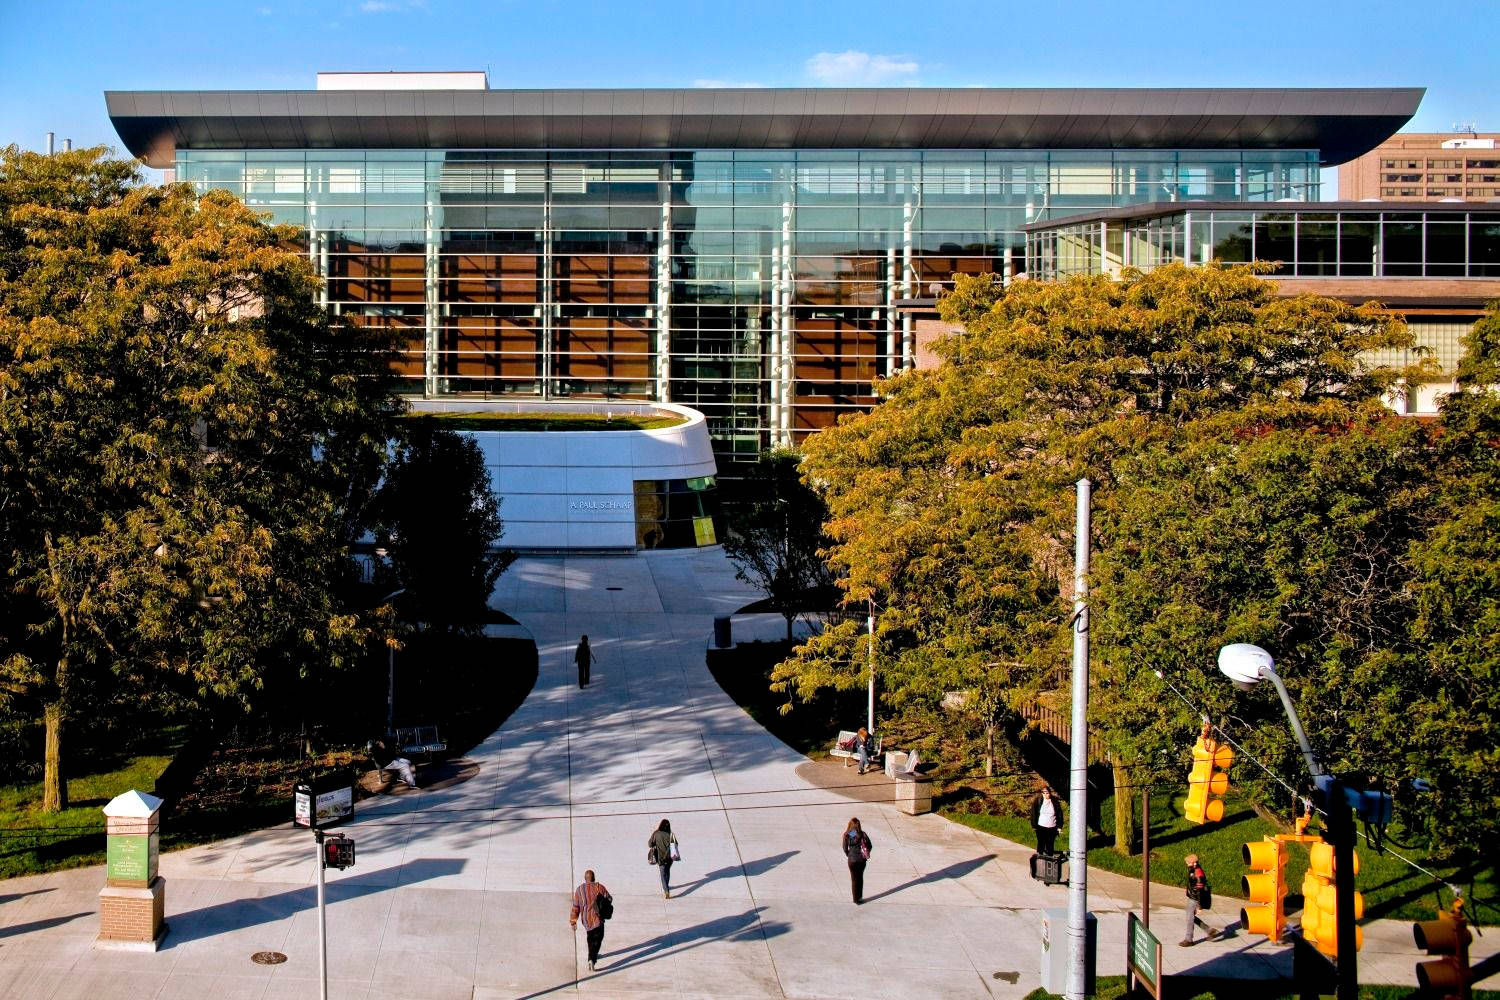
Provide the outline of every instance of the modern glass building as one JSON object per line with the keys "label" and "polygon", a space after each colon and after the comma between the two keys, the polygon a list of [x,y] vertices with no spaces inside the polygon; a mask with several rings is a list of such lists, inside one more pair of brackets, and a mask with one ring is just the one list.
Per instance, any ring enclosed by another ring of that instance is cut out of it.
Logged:
{"label": "modern glass building", "polygon": [[425,397],[620,397],[682,403],[705,413],[719,464],[787,443],[872,403],[871,380],[914,364],[912,320],[895,306],[960,272],[1012,275],[1025,269],[1028,223],[1139,204],[1200,199],[1237,203],[1317,200],[1319,170],[1375,147],[1415,113],[1422,90],[488,90],[443,77],[432,90],[406,73],[393,90],[372,73],[361,80],[328,78],[329,89],[285,92],[110,92],[111,120],[131,153],[202,188],[225,188],[305,233],[306,251],[325,280],[326,307],[349,322],[392,328],[405,344],[401,369],[408,392]]}

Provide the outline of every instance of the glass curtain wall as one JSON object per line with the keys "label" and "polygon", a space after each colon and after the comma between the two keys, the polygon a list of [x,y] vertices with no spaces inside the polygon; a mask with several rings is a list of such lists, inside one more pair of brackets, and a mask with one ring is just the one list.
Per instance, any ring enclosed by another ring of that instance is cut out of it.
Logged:
{"label": "glass curtain wall", "polygon": [[1077,274],[1118,273],[1123,266],[1146,270],[1175,260],[1201,264],[1212,259],[1232,263],[1258,260],[1279,262],[1272,277],[1500,277],[1500,211],[1349,211],[1345,212],[1191,209],[1178,213],[1139,219],[1081,221],[1031,233],[1029,257],[1039,279],[1052,280]]}
{"label": "glass curtain wall", "polygon": [[303,229],[308,256],[326,283],[322,302],[345,321],[391,329],[402,343],[400,371],[407,392],[422,395],[650,398],[680,402],[704,411],[720,462],[752,457],[768,445],[789,443],[875,401],[870,381],[913,363],[911,320],[898,317],[895,300],[927,295],[957,272],[1011,275],[1024,269],[1026,223],[1124,205],[1176,199],[1316,200],[1318,180],[1316,151],[752,150],[644,151],[352,150],[254,151],[180,150],[176,176],[201,188],[231,189],[277,221]]}

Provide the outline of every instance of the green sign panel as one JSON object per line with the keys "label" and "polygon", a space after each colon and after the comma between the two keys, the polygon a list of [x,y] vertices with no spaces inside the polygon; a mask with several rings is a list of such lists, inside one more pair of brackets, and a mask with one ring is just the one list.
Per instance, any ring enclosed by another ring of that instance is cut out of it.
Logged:
{"label": "green sign panel", "polygon": [[1158,940],[1132,912],[1128,917],[1127,964],[1130,969],[1152,995],[1159,998],[1161,994],[1159,965],[1161,954],[1161,946]]}
{"label": "green sign panel", "polygon": [[149,882],[154,876],[156,853],[156,835],[114,835],[107,838],[107,879],[120,881]]}

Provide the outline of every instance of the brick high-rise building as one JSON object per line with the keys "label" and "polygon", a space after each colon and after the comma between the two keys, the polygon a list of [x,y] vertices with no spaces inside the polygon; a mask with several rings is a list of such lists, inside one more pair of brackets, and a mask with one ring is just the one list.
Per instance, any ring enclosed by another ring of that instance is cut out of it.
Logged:
{"label": "brick high-rise building", "polygon": [[1404,201],[1481,200],[1500,199],[1500,133],[1451,132],[1447,133],[1397,133],[1374,149],[1338,167],[1338,196],[1341,201],[1356,201],[1372,199]]}

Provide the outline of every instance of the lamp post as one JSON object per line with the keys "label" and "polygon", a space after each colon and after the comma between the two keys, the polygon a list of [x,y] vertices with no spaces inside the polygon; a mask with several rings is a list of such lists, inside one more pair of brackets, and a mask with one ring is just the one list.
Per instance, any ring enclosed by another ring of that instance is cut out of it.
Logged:
{"label": "lamp post", "polygon": [[[388,638],[388,689],[386,734],[394,734],[394,647]],[[405,593],[406,588],[400,588],[386,595],[377,602],[376,607],[382,607],[399,595]]]}
{"label": "lamp post", "polygon": [[1355,821],[1342,784],[1337,777],[1329,775],[1312,749],[1285,685],[1275,670],[1271,654],[1252,644],[1237,643],[1223,646],[1218,653],[1218,669],[1242,690],[1250,690],[1261,680],[1270,680],[1276,689],[1315,784],[1322,795],[1334,850],[1337,938],[1337,1000],[1357,1000],[1358,991],[1353,862],[1354,855]]}

